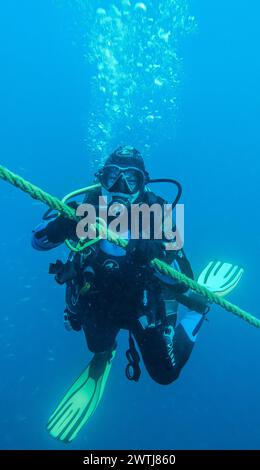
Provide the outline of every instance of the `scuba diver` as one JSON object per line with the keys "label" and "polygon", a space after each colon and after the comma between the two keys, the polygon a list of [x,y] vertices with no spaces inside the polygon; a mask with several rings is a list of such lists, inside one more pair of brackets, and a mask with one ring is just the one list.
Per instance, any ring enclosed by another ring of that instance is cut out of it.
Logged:
{"label": "scuba diver", "polygon": [[[149,263],[156,257],[173,266],[177,270],[193,279],[193,273],[189,262],[183,250],[167,250],[165,240],[157,240],[152,234],[150,239],[132,239],[130,226],[129,242],[125,250],[103,238],[80,252],[72,251],[66,264],[58,261],[50,266],[50,273],[54,274],[57,282],[66,285],[66,298],[65,321],[67,328],[84,332],[88,348],[94,355],[87,368],[73,385],[51,417],[48,424],[48,430],[52,436],[66,442],[72,441],[95,410],[101,398],[117,346],[116,339],[120,329],[129,330],[129,349],[126,354],[128,361],[126,371],[127,379],[138,381],[141,373],[140,364],[140,357],[135,345],[137,343],[145,366],[152,379],[161,385],[169,385],[178,378],[192,351],[198,334],[209,308],[204,298],[193,292],[181,283],[170,279],[157,272]],[[178,186],[178,195],[172,206],[173,210],[181,196],[181,186],[173,180],[151,180],[147,171],[141,154],[131,146],[119,148],[108,157],[103,166],[96,174],[96,184],[93,190],[86,193],[84,202],[98,207],[100,196],[106,196],[109,208],[112,204],[119,204],[127,208],[132,204],[146,204],[150,207],[155,203],[163,206],[167,202],[151,191],[148,185],[154,182],[172,182]],[[76,228],[77,222],[58,215],[52,215],[48,213],[41,224],[33,232],[32,245],[36,250],[46,251],[59,246],[67,240],[77,241]],[[179,303],[186,307],[179,311]],[[71,206],[76,208],[77,204],[73,202]]]}

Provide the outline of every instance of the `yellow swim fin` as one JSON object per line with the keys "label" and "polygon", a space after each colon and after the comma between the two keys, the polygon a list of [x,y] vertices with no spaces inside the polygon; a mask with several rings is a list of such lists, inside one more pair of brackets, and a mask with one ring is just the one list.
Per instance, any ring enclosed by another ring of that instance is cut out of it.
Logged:
{"label": "yellow swim fin", "polygon": [[115,355],[115,350],[104,353],[95,354],[88,366],[68,391],[50,418],[47,425],[47,430],[51,436],[65,443],[70,443],[75,439],[82,428],[94,413],[102,397],[110,371],[113,359]]}
{"label": "yellow swim fin", "polygon": [[211,261],[201,273],[198,279],[198,283],[203,286],[207,288],[212,292],[222,297],[226,296],[228,294],[233,291],[240,281],[244,272],[243,268],[242,268],[237,265],[235,265],[218,261]]}

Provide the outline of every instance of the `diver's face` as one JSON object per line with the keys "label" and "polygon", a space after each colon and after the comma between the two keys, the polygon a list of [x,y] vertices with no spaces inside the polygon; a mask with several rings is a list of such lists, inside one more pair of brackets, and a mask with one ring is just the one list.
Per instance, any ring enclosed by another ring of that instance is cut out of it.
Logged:
{"label": "diver's face", "polygon": [[100,181],[104,189],[103,193],[107,193],[106,194],[109,200],[109,204],[122,204],[127,206],[137,200],[141,192],[144,187],[145,181],[145,174],[140,170],[136,168],[132,167],[121,167],[117,165],[108,165],[103,168],[100,174]]}
{"label": "diver's face", "polygon": [[124,168],[117,165],[106,165],[103,169],[100,175],[100,180],[102,185],[107,191],[127,194],[132,195],[140,191],[143,187],[145,183],[145,177],[144,173],[140,170],[136,168],[132,167],[128,167]]}

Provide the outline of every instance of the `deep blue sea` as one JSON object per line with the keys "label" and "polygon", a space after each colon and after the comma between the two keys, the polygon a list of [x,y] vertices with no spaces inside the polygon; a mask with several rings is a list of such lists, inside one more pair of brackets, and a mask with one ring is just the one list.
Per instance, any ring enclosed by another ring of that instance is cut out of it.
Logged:
{"label": "deep blue sea", "polygon": [[[197,275],[212,258],[242,265],[245,270],[243,280],[228,299],[260,318],[258,295],[259,270],[258,266],[260,233],[259,206],[260,135],[259,128],[260,93],[259,27],[260,15],[259,1],[155,0],[144,1],[144,7],[135,7],[136,1],[60,0],[15,0],[2,3],[0,19],[0,163],[58,197],[91,183],[97,166],[115,146],[123,143],[136,145],[144,154],[151,177],[174,177],[182,183],[185,208],[185,250]],[[98,409],[76,441],[67,447],[48,436],[45,426],[49,416],[66,390],[87,364],[91,357],[82,333],[68,333],[63,326],[64,292],[48,274],[49,263],[67,255],[66,247],[47,253],[38,253],[31,248],[31,232],[41,219],[45,207],[4,182],[0,182],[0,249],[1,269],[0,346],[1,368],[0,393],[0,449],[260,449],[260,377],[259,373],[260,331],[217,307],[213,307],[199,335],[192,356],[177,382],[165,388],[152,382],[144,368],[139,384],[127,382],[124,373],[126,363],[127,333],[120,334],[118,351],[104,397]],[[157,190],[169,200],[172,194],[170,187],[162,186]]]}

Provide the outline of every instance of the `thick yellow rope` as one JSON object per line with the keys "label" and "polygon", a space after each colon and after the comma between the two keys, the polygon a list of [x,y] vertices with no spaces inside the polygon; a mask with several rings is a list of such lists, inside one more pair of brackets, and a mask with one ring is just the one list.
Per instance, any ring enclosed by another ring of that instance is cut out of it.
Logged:
{"label": "thick yellow rope", "polygon": [[75,211],[57,198],[45,192],[36,186],[27,181],[18,175],[13,173],[6,168],[0,165],[0,178],[6,181],[30,195],[34,199],[38,200],[49,206],[50,208],[58,211],[65,217],[71,219],[75,219]]}
{"label": "thick yellow rope", "polygon": [[[175,270],[169,265],[158,259],[154,259],[151,264],[156,270],[172,279],[177,280],[206,298],[212,303],[214,303],[221,307],[227,311],[232,313],[257,328],[260,328],[260,320],[214,293],[210,292],[209,290],[183,274]],[[46,204],[52,209],[56,210],[61,213],[64,217],[77,220],[74,209],[69,207],[57,198],[45,192],[36,186],[32,184],[0,165],[0,178],[8,182],[18,188],[27,193],[33,198],[38,200]],[[117,235],[108,230],[107,231],[107,239],[111,242],[125,249],[128,243],[128,242],[119,238]],[[101,227],[99,223],[95,225],[100,235],[104,234],[104,227]]]}

